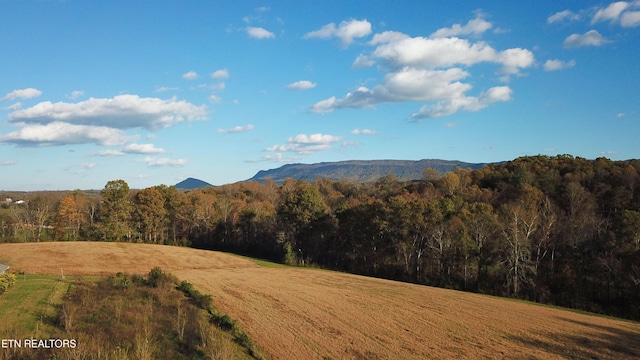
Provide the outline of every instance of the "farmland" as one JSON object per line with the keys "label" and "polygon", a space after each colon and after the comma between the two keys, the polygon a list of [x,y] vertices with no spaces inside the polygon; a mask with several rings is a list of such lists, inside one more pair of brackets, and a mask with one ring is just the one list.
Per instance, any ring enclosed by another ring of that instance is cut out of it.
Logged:
{"label": "farmland", "polygon": [[76,242],[0,244],[0,260],[11,265],[12,269],[32,273],[56,275],[63,269],[65,274],[145,273],[156,265],[190,282],[203,291],[213,295],[215,306],[232,317],[268,354],[277,359],[332,358],[448,358],[453,357],[496,358],[544,358],[589,357],[609,359],[636,358],[640,355],[640,324],[633,322],[574,312],[493,297],[314,269],[260,266],[251,260],[217,252],[146,244]]}

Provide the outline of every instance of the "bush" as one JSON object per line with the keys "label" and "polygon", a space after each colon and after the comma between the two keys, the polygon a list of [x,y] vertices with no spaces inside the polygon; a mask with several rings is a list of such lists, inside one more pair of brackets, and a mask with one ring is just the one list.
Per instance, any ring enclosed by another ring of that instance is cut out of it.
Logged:
{"label": "bush", "polygon": [[7,274],[0,275],[0,294],[4,293],[7,289],[15,285],[16,281],[16,277],[14,274],[6,273]]}
{"label": "bush", "polygon": [[186,281],[182,281],[178,288],[181,291],[187,296],[193,300],[194,304],[198,307],[202,309],[207,310],[211,307],[212,301],[212,296],[208,294],[203,294],[194,288],[192,284],[185,280]]}
{"label": "bush", "polygon": [[149,272],[148,277],[148,284],[153,287],[158,287],[159,284],[161,279],[166,276],[165,275],[164,273],[159,267],[155,267]]}
{"label": "bush", "polygon": [[230,331],[234,329],[235,327],[235,323],[228,315],[224,315],[222,316],[215,316],[213,319],[216,325],[221,329],[226,331]]}

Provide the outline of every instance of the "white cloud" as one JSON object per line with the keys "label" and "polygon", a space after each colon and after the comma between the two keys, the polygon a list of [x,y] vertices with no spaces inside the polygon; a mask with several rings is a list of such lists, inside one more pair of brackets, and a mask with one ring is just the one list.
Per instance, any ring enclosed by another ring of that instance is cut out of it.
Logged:
{"label": "white cloud", "polygon": [[123,151],[111,149],[106,149],[108,150],[103,150],[96,154],[99,156],[105,157],[112,156],[122,156],[126,154]]}
{"label": "white cloud", "polygon": [[10,101],[21,98],[22,99],[27,99],[37,97],[41,95],[43,93],[39,90],[34,88],[25,88],[27,89],[23,89],[15,90],[5,95],[4,97],[0,98],[0,101]]}
{"label": "white cloud", "polygon": [[226,69],[221,69],[214,71],[211,75],[212,78],[215,79],[225,79],[229,77],[230,75],[229,71],[225,68]]}
{"label": "white cloud", "polygon": [[300,134],[289,138],[286,145],[275,145],[266,149],[266,151],[273,152],[294,152],[301,155],[311,154],[316,152],[330,149],[332,143],[340,142],[343,138],[325,134],[318,133],[310,135]]}
{"label": "white cloud", "polygon": [[156,158],[152,157],[145,157],[143,161],[150,167],[159,167],[166,166],[177,167],[181,167],[185,165],[188,161],[185,159]]}
{"label": "white cloud", "polygon": [[22,103],[18,102],[15,103],[5,108],[8,110],[13,111],[20,109],[22,107]]}
{"label": "white cloud", "polygon": [[627,28],[640,26],[640,1],[636,0],[634,1],[621,1],[613,2],[603,7],[598,7],[582,10],[577,13],[567,10],[555,13],[547,19],[547,23],[553,23],[568,20],[568,21],[579,20],[584,17],[591,16],[590,24],[593,25],[600,22],[608,22],[612,24],[618,24],[623,27]]}
{"label": "white cloud", "polygon": [[226,87],[226,86],[225,82],[218,82],[220,83],[213,84],[207,87],[205,84],[204,88],[208,88],[213,91],[221,91],[225,89]]}
{"label": "white cloud", "polygon": [[465,92],[471,89],[471,85],[459,82],[470,74],[459,68],[453,68],[445,70],[425,70],[406,67],[396,72],[387,73],[382,83],[371,89],[360,87],[354,92],[349,93],[339,100],[334,97],[318,102],[311,107],[310,112],[324,113],[343,108],[357,108],[370,107],[380,103],[389,102],[435,102],[463,98]]}
{"label": "white cloud", "polygon": [[555,71],[570,68],[576,65],[576,61],[574,60],[567,61],[567,62],[555,59],[554,60],[550,59],[544,63],[543,67],[545,71]]}
{"label": "white cloud", "polygon": [[77,99],[84,96],[84,91],[72,91],[71,93],[66,95],[67,98],[73,100]]}
{"label": "white cloud", "polygon": [[478,111],[496,102],[510,100],[512,91],[508,86],[500,86],[492,88],[476,97],[462,97],[446,101],[439,102],[434,105],[424,105],[418,112],[411,115],[409,119],[418,120],[428,118],[436,118],[451,115],[460,111]]}
{"label": "white cloud", "polygon": [[52,122],[45,125],[38,124],[32,125],[27,125],[18,130],[2,136],[0,136],[0,142],[16,144],[22,146],[49,146],[73,144],[82,144],[91,143],[108,146],[115,145],[120,145],[133,139],[122,135],[120,130],[103,126],[76,125],[60,122]]}
{"label": "white cloud", "polygon": [[353,63],[351,67],[358,68],[365,68],[373,66],[375,63],[375,61],[366,55],[360,54]]}
{"label": "white cloud", "polygon": [[198,74],[194,71],[190,71],[182,75],[182,78],[186,80],[195,80],[198,76]]}
{"label": "white cloud", "polygon": [[336,27],[335,23],[330,23],[317,30],[305,34],[304,38],[318,38],[322,39],[339,38],[343,46],[348,46],[353,42],[355,38],[361,38],[370,34],[372,30],[371,24],[366,20],[358,20],[353,19],[346,21],[342,21],[338,27]]}
{"label": "white cloud", "polygon": [[586,46],[601,46],[609,41],[601,35],[598,31],[594,30],[590,30],[584,34],[573,34],[567,37],[564,41],[564,47],[569,48],[576,48]]}
{"label": "white cloud", "polygon": [[31,123],[46,124],[56,122],[63,122],[71,124],[98,126],[120,129],[135,128],[139,127],[149,129],[165,128],[180,122],[198,120],[204,120],[206,116],[206,106],[197,106],[185,101],[178,101],[175,97],[167,100],[156,98],[142,98],[136,95],[118,95],[113,98],[93,98],[77,103],[67,103],[63,102],[53,103],[46,101],[29,108],[13,112],[8,116],[11,123]]}
{"label": "white cloud", "polygon": [[449,28],[442,28],[430,35],[430,38],[437,38],[470,35],[478,35],[492,28],[492,24],[488,22],[481,17],[478,17],[469,21],[465,25],[455,24]]}
{"label": "white cloud", "polygon": [[[472,89],[471,84],[462,81],[471,75],[471,66],[482,63],[493,63],[499,65],[495,73],[501,75],[500,80],[508,81],[511,76],[520,76],[522,72],[535,64],[535,58],[531,50],[515,47],[499,51],[483,41],[472,42],[455,36],[480,34],[493,26],[479,15],[464,25],[459,24],[438,30],[429,37],[412,37],[396,31],[387,31],[374,35],[369,44],[374,47],[370,54],[360,54],[353,64],[354,67],[372,66],[375,60],[381,63],[380,69],[386,72],[381,82],[371,88],[361,87],[341,97],[332,96],[317,102],[310,107],[309,111],[315,113],[327,113],[344,108],[370,108],[382,103],[393,102],[417,102],[426,103],[419,111],[410,116],[414,119],[450,115],[458,111],[476,111],[496,102],[509,100],[511,96],[511,88],[504,86],[493,87],[475,97],[467,93]],[[318,37],[331,35],[331,27],[326,26],[313,34]]]}
{"label": "white cloud", "polygon": [[259,27],[248,27],[247,29],[247,33],[250,37],[258,39],[264,39],[275,38],[275,34],[263,28]]}
{"label": "white cloud", "polygon": [[316,84],[310,81],[306,80],[302,80],[300,81],[294,82],[287,85],[288,90],[289,89],[296,90],[302,90],[314,88],[316,87]]}
{"label": "white cloud", "polygon": [[375,130],[367,129],[355,129],[351,131],[351,134],[356,135],[373,135],[377,133]]}
{"label": "white cloud", "polygon": [[512,74],[517,72],[521,69],[531,67],[534,62],[534,57],[532,52],[526,49],[516,48],[509,49],[499,52],[484,42],[471,43],[467,40],[455,37],[449,38],[432,38],[402,36],[398,33],[376,35],[371,43],[379,46],[373,51],[372,56],[382,59],[389,66],[398,68],[407,66],[429,68],[435,68],[450,67],[456,65],[464,65],[469,66],[483,62],[492,62],[502,64],[504,72]]}
{"label": "white cloud", "polygon": [[640,11],[626,11],[628,12],[624,12],[621,16],[620,21],[621,26],[628,28],[631,27],[635,27],[640,26]]}
{"label": "white cloud", "polygon": [[284,156],[283,153],[275,153],[273,154],[267,154],[263,156],[260,160],[245,160],[245,162],[251,163],[255,163],[263,161],[269,161],[283,163],[289,163],[298,161],[301,157],[293,156]]}
{"label": "white cloud", "polygon": [[219,103],[222,101],[221,97],[215,95],[211,95],[209,98],[209,101],[214,104]]}
{"label": "white cloud", "polygon": [[233,128],[228,129],[224,129],[220,128],[218,130],[219,133],[229,134],[230,133],[237,133],[250,131],[254,129],[254,125],[252,124],[246,124],[248,125],[241,126],[237,126]]}
{"label": "white cloud", "polygon": [[561,22],[566,20],[567,21],[579,20],[581,16],[575,13],[574,13],[570,10],[562,10],[564,11],[557,12],[552,15],[547,19],[547,23],[551,24],[552,23]]}
{"label": "white cloud", "polygon": [[630,4],[624,1],[621,1],[612,3],[605,8],[601,8],[596,12],[591,21],[591,25],[601,21],[610,21],[613,23],[618,22],[622,13],[628,8]]}
{"label": "white cloud", "polygon": [[160,148],[156,148],[153,144],[140,144],[135,143],[127,145],[123,148],[123,153],[146,154],[154,154],[163,153],[164,149]]}
{"label": "white cloud", "polygon": [[17,164],[18,163],[14,160],[7,160],[0,162],[0,165],[3,166],[9,166]]}
{"label": "white cloud", "polygon": [[169,87],[163,86],[161,87],[157,87],[155,90],[155,92],[162,93],[160,92],[177,91],[181,89],[178,87]]}

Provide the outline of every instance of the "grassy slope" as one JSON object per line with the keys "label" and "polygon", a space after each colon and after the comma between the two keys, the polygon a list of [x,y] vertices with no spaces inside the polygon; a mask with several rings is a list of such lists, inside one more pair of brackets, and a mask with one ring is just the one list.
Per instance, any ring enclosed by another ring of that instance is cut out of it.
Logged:
{"label": "grassy slope", "polygon": [[402,358],[406,359],[463,357],[470,358],[588,358],[615,359],[640,357],[640,324],[485,296],[320,270],[259,266],[250,260],[221,253],[182,248],[137,244],[77,243],[0,244],[0,256],[17,270],[58,275],[62,266],[66,274],[71,272],[94,274],[108,272],[147,273],[153,266],[159,266],[182,279],[187,279],[203,292],[213,294],[215,305],[236,320],[251,338],[275,358],[290,359],[321,358]]}
{"label": "grassy slope", "polygon": [[13,335],[21,334],[20,338],[27,336],[47,337],[54,332],[53,322],[57,314],[56,306],[60,304],[69,284],[61,281],[59,276],[41,275],[20,275],[15,286],[0,297],[0,314],[2,314],[2,321],[0,325],[0,338],[17,338]]}

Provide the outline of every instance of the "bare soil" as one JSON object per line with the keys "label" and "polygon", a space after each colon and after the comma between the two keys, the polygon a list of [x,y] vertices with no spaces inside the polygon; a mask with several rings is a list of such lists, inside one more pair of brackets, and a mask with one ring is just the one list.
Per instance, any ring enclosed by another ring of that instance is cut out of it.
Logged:
{"label": "bare soil", "polygon": [[11,265],[12,270],[43,274],[82,274],[145,273],[157,266],[193,283],[201,292],[213,294],[215,306],[238,321],[240,325],[257,344],[275,359],[438,359],[461,358],[498,359],[562,359],[569,358],[618,359],[640,359],[640,323],[574,312],[499,298],[314,269],[260,267],[250,260],[222,253],[185,248],[144,244],[82,242],[55,242],[51,243],[0,244],[0,262]]}

